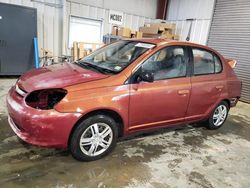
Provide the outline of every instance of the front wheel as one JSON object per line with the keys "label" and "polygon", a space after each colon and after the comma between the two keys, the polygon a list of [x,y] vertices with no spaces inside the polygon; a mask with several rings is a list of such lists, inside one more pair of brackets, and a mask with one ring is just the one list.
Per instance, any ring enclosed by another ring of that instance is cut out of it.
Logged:
{"label": "front wheel", "polygon": [[217,129],[221,127],[224,123],[228,115],[229,110],[229,106],[227,102],[223,101],[214,109],[213,113],[212,113],[207,121],[207,127],[210,129]]}
{"label": "front wheel", "polygon": [[116,144],[118,135],[117,126],[115,121],[111,117],[104,115],[94,115],[82,121],[77,127],[74,131],[71,137],[70,145],[70,149],[72,156],[78,160],[83,161],[91,161],[99,159],[103,157],[113,150]]}

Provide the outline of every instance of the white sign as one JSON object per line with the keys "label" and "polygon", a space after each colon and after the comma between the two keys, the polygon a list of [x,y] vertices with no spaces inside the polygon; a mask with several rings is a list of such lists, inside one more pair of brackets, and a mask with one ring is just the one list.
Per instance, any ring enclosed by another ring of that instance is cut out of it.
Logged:
{"label": "white sign", "polygon": [[123,12],[115,11],[114,10],[110,10],[109,13],[109,23],[117,25],[122,25],[123,23]]}
{"label": "white sign", "polygon": [[138,47],[147,48],[151,49],[149,48],[152,48],[156,46],[154,44],[144,43],[138,43],[134,46]]}

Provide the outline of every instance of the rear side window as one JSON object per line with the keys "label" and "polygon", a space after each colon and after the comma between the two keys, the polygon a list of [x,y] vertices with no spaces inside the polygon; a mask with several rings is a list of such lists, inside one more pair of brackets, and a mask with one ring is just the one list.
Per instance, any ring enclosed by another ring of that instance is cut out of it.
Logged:
{"label": "rear side window", "polygon": [[215,66],[215,73],[218,73],[222,71],[222,65],[220,59],[215,55],[214,54]]}
{"label": "rear side window", "polygon": [[194,70],[194,75],[197,75],[212,74],[221,72],[222,68],[222,66],[220,60],[217,56],[210,52],[202,49],[194,49],[196,48],[192,49],[193,54]]}

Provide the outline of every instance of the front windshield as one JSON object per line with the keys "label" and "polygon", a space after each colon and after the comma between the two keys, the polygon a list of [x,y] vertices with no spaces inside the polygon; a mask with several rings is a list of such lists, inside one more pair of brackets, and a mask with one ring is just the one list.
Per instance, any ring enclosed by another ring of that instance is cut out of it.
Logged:
{"label": "front windshield", "polygon": [[95,68],[100,69],[109,73],[115,74],[122,71],[124,69],[131,63],[141,55],[147,51],[149,49],[154,47],[155,45],[147,43],[144,43],[136,41],[119,41],[102,48],[98,50],[86,57],[80,60],[79,63],[86,64]]}

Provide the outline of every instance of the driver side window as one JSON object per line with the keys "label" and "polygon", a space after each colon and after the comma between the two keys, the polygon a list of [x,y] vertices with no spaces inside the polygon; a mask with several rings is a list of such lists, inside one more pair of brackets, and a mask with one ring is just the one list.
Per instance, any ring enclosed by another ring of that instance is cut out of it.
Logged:
{"label": "driver side window", "polygon": [[160,80],[172,78],[185,77],[186,75],[187,66],[187,62],[185,60],[184,50],[182,47],[176,46],[171,46],[173,47],[168,47],[160,50],[144,62],[141,68],[142,71],[145,71],[152,72],[154,76],[154,80]]}

